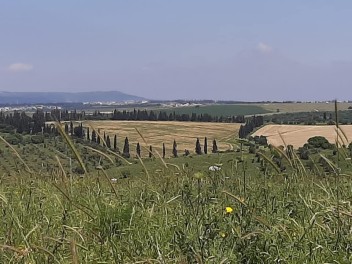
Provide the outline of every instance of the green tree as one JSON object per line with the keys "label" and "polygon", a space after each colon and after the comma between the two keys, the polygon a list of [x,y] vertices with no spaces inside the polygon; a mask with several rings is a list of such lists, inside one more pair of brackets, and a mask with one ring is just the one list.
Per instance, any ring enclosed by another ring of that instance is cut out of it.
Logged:
{"label": "green tree", "polygon": [[107,146],[107,141],[106,143],[107,139],[106,134],[104,130],[103,137],[104,141],[103,139],[103,145],[104,147]]}
{"label": "green tree", "polygon": [[96,143],[97,141],[97,137],[96,132],[93,128],[92,134],[91,141]]}
{"label": "green tree", "polygon": [[111,148],[111,144],[109,135],[107,135],[106,138],[106,146],[110,149]]}
{"label": "green tree", "polygon": [[117,148],[117,135],[114,135],[114,149],[116,152]]}
{"label": "green tree", "polygon": [[73,136],[74,134],[73,122],[71,120],[70,125],[70,135]]}
{"label": "green tree", "polygon": [[328,149],[332,149],[333,147],[333,146],[325,137],[319,136],[315,136],[308,139],[308,143],[310,148],[317,148]]}
{"label": "green tree", "polygon": [[218,149],[216,139],[213,140],[212,153],[217,153],[218,151]]}
{"label": "green tree", "polygon": [[101,133],[100,135],[100,129],[98,129],[97,136],[97,142],[96,140],[97,144],[101,145],[100,144],[100,140],[101,141],[100,137]]}
{"label": "green tree", "polygon": [[65,132],[68,136],[69,132],[69,128],[67,123],[65,123]]}
{"label": "green tree", "polygon": [[200,142],[198,137],[197,139],[196,141],[196,145],[195,150],[196,154],[201,155],[202,153]]}
{"label": "green tree", "polygon": [[128,158],[130,158],[129,147],[129,141],[127,137],[125,139],[123,150],[123,154],[122,152],[123,157]]}
{"label": "green tree", "polygon": [[149,150],[149,158],[152,158],[153,154],[152,152],[153,150],[152,145],[150,145]]}
{"label": "green tree", "polygon": [[162,157],[165,158],[166,151],[165,146],[165,145],[163,142],[162,151]]}
{"label": "green tree", "polygon": [[208,152],[207,139],[207,137],[205,137],[204,140],[204,154],[207,154]]}
{"label": "green tree", "polygon": [[140,144],[138,141],[136,148],[136,152],[138,157],[142,156],[141,155],[141,149]]}
{"label": "green tree", "polygon": [[177,150],[177,144],[175,140],[174,140],[173,144],[173,148],[172,152],[174,157],[178,157]]}

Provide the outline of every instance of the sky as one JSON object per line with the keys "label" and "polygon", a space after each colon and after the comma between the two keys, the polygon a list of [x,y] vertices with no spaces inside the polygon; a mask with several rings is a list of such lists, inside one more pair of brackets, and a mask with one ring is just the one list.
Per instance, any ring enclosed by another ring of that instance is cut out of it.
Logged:
{"label": "sky", "polygon": [[271,100],[351,100],[352,72],[352,0],[297,0],[293,1],[275,0],[117,0],[62,0],[58,1],[38,0],[0,0],[0,91],[118,91],[153,99],[201,99],[254,101]]}

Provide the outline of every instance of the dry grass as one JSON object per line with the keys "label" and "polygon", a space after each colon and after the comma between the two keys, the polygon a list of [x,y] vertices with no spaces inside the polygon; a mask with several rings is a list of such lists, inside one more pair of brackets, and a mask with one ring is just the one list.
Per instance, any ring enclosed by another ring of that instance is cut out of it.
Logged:
{"label": "dry grass", "polygon": [[[228,150],[230,147],[226,140],[237,137],[240,124],[220,123],[179,122],[173,122],[165,121],[161,122],[155,121],[89,121],[96,129],[101,129],[101,132],[105,131],[110,137],[112,145],[114,135],[117,134],[119,147],[122,148],[125,137],[129,138],[131,152],[135,153],[135,146],[139,141],[143,147],[145,144],[135,128],[139,130],[149,145],[151,145],[161,153],[162,143],[165,143],[167,156],[171,154],[173,140],[175,139],[177,143],[179,154],[183,153],[184,149],[189,149],[193,154],[195,147],[196,138],[199,137],[203,146],[204,141],[204,137],[208,137],[208,151],[211,152],[212,142],[214,138],[217,140],[218,148],[220,150]],[[148,155],[147,150],[142,149],[142,156]]]}
{"label": "dry grass", "polygon": [[[336,139],[336,127],[327,125],[323,126],[292,125],[267,125],[254,133],[253,136],[258,136],[262,135],[268,137],[268,143],[277,146],[284,145],[283,140],[284,140],[286,144],[290,144],[297,148],[302,146],[306,143],[308,139],[314,136],[322,136],[326,138],[330,143],[335,143]],[[341,125],[340,127],[346,135],[348,139],[352,139],[352,125]],[[279,132],[282,136],[282,139],[279,134]]]}

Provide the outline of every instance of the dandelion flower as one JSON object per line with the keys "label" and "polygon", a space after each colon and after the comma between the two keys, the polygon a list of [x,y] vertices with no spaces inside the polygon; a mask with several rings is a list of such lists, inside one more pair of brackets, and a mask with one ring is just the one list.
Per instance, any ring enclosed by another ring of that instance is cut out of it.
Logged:
{"label": "dandelion flower", "polygon": [[231,214],[233,211],[234,210],[230,207],[226,207],[225,209],[227,214]]}
{"label": "dandelion flower", "polygon": [[226,237],[226,233],[224,232],[220,232],[219,234],[221,238],[225,238]]}

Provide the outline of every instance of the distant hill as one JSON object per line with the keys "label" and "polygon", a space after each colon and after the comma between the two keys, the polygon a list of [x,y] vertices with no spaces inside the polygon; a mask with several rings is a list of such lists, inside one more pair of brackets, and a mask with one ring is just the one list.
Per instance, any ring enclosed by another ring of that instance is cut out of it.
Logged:
{"label": "distant hill", "polygon": [[66,103],[70,102],[74,103],[85,102],[112,102],[135,101],[140,101],[145,100],[144,98],[132,95],[127,94],[117,91],[76,92],[72,93],[66,92],[0,92],[0,104],[34,104],[57,103]]}

